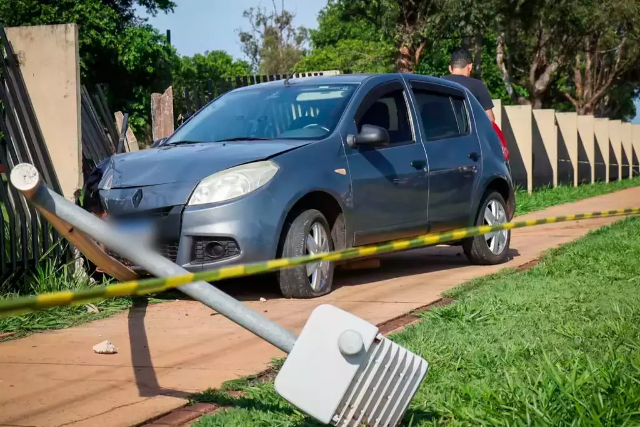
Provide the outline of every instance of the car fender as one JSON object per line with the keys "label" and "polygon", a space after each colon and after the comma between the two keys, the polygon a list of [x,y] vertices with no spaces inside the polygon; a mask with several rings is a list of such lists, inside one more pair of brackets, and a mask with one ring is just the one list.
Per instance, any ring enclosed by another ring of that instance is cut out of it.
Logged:
{"label": "car fender", "polygon": [[347,231],[347,243],[351,242],[350,214],[352,210],[351,183],[343,146],[339,136],[335,135],[322,141],[315,142],[295,150],[275,156],[273,160],[280,165],[280,173],[276,181],[268,186],[268,190],[282,208],[276,230],[278,240],[280,240],[286,219],[296,204],[308,195],[317,192],[326,194],[335,200],[344,214]]}

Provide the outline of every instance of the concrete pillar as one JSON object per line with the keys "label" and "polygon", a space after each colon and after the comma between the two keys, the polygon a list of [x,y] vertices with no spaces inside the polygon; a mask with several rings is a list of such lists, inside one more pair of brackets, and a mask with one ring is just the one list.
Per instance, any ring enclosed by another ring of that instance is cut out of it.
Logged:
{"label": "concrete pillar", "polygon": [[610,155],[609,169],[610,167],[610,176],[611,180],[622,180],[622,155],[621,132],[621,120],[610,120],[609,123]]}
{"label": "concrete pillar", "polygon": [[[131,128],[127,125],[126,135],[125,150],[131,152],[135,151],[139,151],[139,147],[137,139],[131,130]],[[122,128],[124,120],[124,114],[118,110],[114,115],[117,127],[118,135],[120,135],[122,131]]]}
{"label": "concrete pillar", "polygon": [[173,96],[171,86],[162,94],[153,93],[151,99],[152,134],[153,141],[170,136],[174,130]]}
{"label": "concrete pillar", "polygon": [[559,131],[558,144],[559,176],[559,180],[565,183],[570,183],[577,187],[578,183],[578,138],[577,113],[556,113],[556,119]]}
{"label": "concrete pillar", "polygon": [[502,128],[502,101],[499,99],[494,99],[493,102],[494,106],[493,111],[495,118],[495,122],[501,130]]}
{"label": "concrete pillar", "polygon": [[502,129],[505,135],[510,153],[511,160],[510,161],[512,176],[517,184],[526,188],[530,194],[533,190],[533,165],[532,128],[533,118],[531,106],[505,106],[502,121],[503,126]]}
{"label": "concrete pillar", "polygon": [[533,175],[534,187],[549,185],[556,187],[558,180],[558,130],[555,118],[555,111],[550,109],[533,110]]}
{"label": "concrete pillar", "polygon": [[53,25],[6,28],[7,35],[18,58],[26,86],[64,195],[68,199],[73,200],[75,191],[82,187],[82,157],[80,111],[80,83],[78,29],[76,24]]}
{"label": "concrete pillar", "polygon": [[632,127],[632,149],[633,153],[632,158],[632,171],[638,171],[639,174],[640,172],[640,125],[634,124]]}
{"label": "concrete pillar", "polygon": [[[610,178],[610,152],[609,129],[609,119],[594,119],[594,132],[596,141],[595,160],[595,176],[598,181],[604,179],[605,182],[609,182]],[[638,134],[640,138],[640,131]]]}
{"label": "concrete pillar", "polygon": [[621,123],[621,134],[622,156],[621,154],[622,165],[621,169],[622,173],[622,177],[631,177],[631,172],[632,154],[632,123]]}
{"label": "concrete pillar", "polygon": [[595,183],[595,148],[594,125],[594,116],[589,115],[577,116],[577,122],[579,139],[578,150],[578,181],[584,183]]}

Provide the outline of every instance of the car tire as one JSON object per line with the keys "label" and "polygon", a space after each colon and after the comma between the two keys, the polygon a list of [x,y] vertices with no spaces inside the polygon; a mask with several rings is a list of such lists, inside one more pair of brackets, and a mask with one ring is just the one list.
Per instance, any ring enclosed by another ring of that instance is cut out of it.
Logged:
{"label": "car tire", "polygon": [[[495,234],[489,238],[485,235],[476,236],[464,240],[463,245],[464,253],[472,264],[481,265],[491,265],[500,264],[507,261],[510,243],[511,230],[505,230]],[[499,192],[491,191],[484,197],[477,214],[475,223],[477,226],[490,224],[492,215],[495,219],[494,223],[503,223],[509,221],[507,204]],[[485,214],[488,209],[492,214]]]}
{"label": "car tire", "polygon": [[[330,226],[322,213],[314,209],[310,209],[302,212],[293,219],[286,227],[281,252],[281,258],[290,258],[302,256],[312,253],[314,249],[309,247],[308,237],[316,244],[322,241],[319,252],[327,252],[335,250]],[[281,292],[286,298],[312,298],[328,294],[332,288],[334,272],[335,267],[333,262],[323,262],[278,271],[278,280]]]}

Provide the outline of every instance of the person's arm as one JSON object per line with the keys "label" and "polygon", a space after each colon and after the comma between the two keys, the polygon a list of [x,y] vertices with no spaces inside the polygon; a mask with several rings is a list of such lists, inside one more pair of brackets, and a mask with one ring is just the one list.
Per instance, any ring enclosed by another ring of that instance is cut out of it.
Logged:
{"label": "person's arm", "polygon": [[482,106],[491,122],[495,122],[495,117],[493,113],[493,109],[494,105],[489,92],[485,85],[480,81],[479,95],[478,99],[481,105]]}
{"label": "person's arm", "polygon": [[491,122],[495,122],[495,117],[492,109],[487,109],[489,110],[485,110]]}

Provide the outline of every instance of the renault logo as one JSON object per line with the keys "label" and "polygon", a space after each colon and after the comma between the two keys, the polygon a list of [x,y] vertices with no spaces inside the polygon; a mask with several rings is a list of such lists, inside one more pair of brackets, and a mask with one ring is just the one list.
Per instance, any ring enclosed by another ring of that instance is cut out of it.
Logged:
{"label": "renault logo", "polygon": [[143,193],[141,189],[138,189],[132,198],[132,201],[134,208],[137,208],[139,205],[143,197]]}

